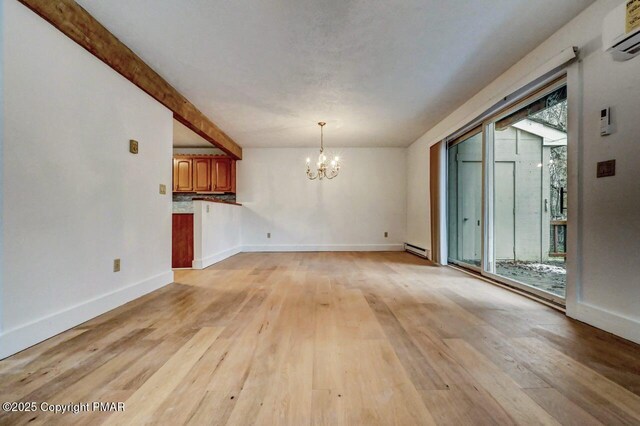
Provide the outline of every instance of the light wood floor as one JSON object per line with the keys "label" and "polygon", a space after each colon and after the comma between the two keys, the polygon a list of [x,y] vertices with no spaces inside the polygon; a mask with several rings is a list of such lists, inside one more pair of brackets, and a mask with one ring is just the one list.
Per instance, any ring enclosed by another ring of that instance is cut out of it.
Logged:
{"label": "light wood floor", "polygon": [[175,283],[0,362],[0,401],[14,400],[59,403],[96,401],[126,401],[125,413],[86,413],[82,414],[0,413],[0,423],[131,424],[153,423],[180,424],[362,424],[453,424],[640,424],[640,347],[601,331],[566,318],[563,314],[523,297],[448,268],[437,268],[407,253],[282,253],[238,255],[204,271],[177,271]]}

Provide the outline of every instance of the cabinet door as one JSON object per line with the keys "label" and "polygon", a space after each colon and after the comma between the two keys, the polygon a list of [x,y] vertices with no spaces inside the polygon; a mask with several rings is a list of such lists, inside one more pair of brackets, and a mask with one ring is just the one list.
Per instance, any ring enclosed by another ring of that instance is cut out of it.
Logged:
{"label": "cabinet door", "polygon": [[231,191],[232,187],[231,176],[231,158],[219,158],[214,160],[215,164],[215,191],[222,191],[227,192]]}
{"label": "cabinet door", "polygon": [[193,160],[190,158],[175,158],[174,160],[173,181],[174,179],[174,192],[188,192],[193,191],[193,183],[192,179],[193,175]]}
{"label": "cabinet door", "polygon": [[172,214],[172,268],[191,268],[194,257],[194,214]]}
{"label": "cabinet door", "polygon": [[207,192],[212,190],[211,179],[211,159],[207,158],[193,158],[193,190],[197,192]]}

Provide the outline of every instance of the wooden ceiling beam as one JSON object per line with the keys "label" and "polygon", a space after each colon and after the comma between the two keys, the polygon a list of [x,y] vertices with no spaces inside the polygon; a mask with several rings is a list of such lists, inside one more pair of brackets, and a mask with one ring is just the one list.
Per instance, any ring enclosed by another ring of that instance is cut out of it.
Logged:
{"label": "wooden ceiling beam", "polygon": [[236,159],[242,159],[242,148],[238,145],[214,123],[131,50],[119,40],[83,8],[73,0],[18,0],[63,33],[137,86],[172,111],[176,119],[214,145]]}

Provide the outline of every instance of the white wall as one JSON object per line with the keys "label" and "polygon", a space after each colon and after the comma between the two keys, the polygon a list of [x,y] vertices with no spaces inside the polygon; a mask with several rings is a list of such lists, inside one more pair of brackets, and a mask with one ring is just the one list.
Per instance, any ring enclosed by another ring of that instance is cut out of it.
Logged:
{"label": "white wall", "polygon": [[[575,318],[583,318],[615,333],[623,335],[640,343],[640,265],[638,261],[640,248],[640,56],[626,62],[614,62],[609,55],[601,51],[600,45],[594,45],[592,51],[588,52],[578,70],[582,78],[583,119],[580,128],[582,138],[579,151],[581,196],[580,204],[581,220],[579,227],[582,253],[580,298]],[[611,106],[615,134],[601,138],[599,122],[600,109]],[[596,179],[596,162],[616,158],[616,177]]]}
{"label": "white wall", "polygon": [[[577,281],[567,291],[567,314],[640,343],[640,266],[635,259],[640,251],[640,222],[638,218],[640,203],[639,167],[640,153],[640,122],[637,118],[640,107],[640,58],[621,63],[613,61],[608,53],[602,52],[601,37],[602,21],[606,13],[623,2],[619,0],[600,0],[587,9],[510,69],[415,142],[408,150],[408,210],[407,215],[408,243],[429,247],[431,236],[423,221],[429,218],[428,177],[429,158],[428,148],[465,124],[492,104],[530,81],[532,72],[568,46],[579,46],[582,60],[569,66],[569,99],[573,123],[570,128],[578,144],[574,153],[573,183],[580,188],[580,199],[570,206],[581,218],[576,217],[573,225],[581,237],[576,247],[577,258],[569,266],[570,275]],[[617,132],[606,138],[599,137],[599,109],[612,106]],[[616,158],[618,173],[615,178],[595,179],[596,162]]]}
{"label": "white wall", "polygon": [[[329,153],[339,154],[343,166],[339,176],[333,180],[309,181],[305,174],[305,161],[307,157],[317,158],[318,151],[310,148],[280,148],[260,149],[244,149],[242,161],[238,162],[238,202],[243,203],[243,244],[246,251],[325,250],[401,250],[405,239],[406,207],[406,163],[405,148],[340,148],[328,149]],[[388,238],[384,238],[384,231],[389,233]],[[270,231],[271,238],[266,237]]]}
{"label": "white wall", "polygon": [[[0,359],[172,281],[171,260],[171,195],[159,195],[158,184],[171,185],[172,113],[15,0],[5,1],[4,41],[5,113],[3,179],[2,191],[4,223],[3,305],[2,310],[3,333],[0,337]],[[139,155],[133,155],[127,151],[129,138],[140,142]],[[114,258],[121,258],[121,272],[112,272]]]}
{"label": "white wall", "polygon": [[227,258],[241,251],[241,226],[243,207],[231,204],[202,201],[194,201],[194,258],[192,265],[194,269],[202,269]]}

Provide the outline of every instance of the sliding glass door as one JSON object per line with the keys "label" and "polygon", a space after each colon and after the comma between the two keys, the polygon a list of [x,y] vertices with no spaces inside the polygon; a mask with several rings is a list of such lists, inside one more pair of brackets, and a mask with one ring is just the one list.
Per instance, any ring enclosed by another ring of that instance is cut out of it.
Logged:
{"label": "sliding glass door", "polygon": [[448,242],[450,262],[474,269],[490,277],[557,302],[562,302],[565,296],[566,281],[567,175],[567,92],[564,80],[551,85],[524,101],[507,109],[486,121],[480,128],[454,141],[448,146]]}
{"label": "sliding glass door", "polygon": [[481,128],[457,140],[448,148],[448,255],[450,262],[480,268],[482,259],[482,150],[483,146]]}

